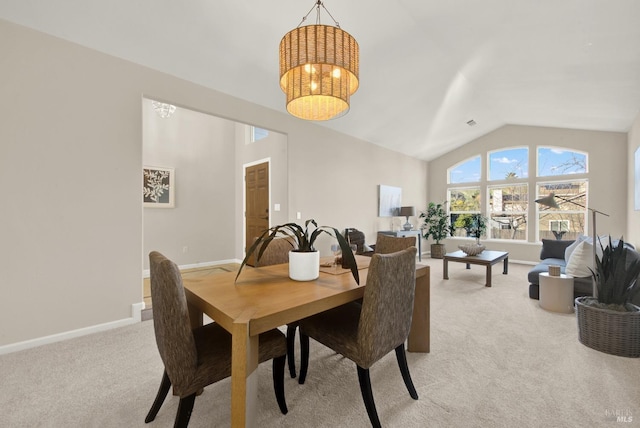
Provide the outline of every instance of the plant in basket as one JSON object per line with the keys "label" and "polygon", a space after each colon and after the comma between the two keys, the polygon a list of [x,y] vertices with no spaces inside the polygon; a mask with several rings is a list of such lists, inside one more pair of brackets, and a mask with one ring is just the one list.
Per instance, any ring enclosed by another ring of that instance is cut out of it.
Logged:
{"label": "plant in basket", "polygon": [[640,258],[634,258],[633,251],[625,247],[622,237],[614,248],[610,237],[609,244],[606,248],[599,242],[602,253],[601,257],[596,257],[595,271],[591,270],[597,292],[596,296],[579,297],[575,299],[579,334],[579,340],[585,345],[597,350],[611,354],[628,357],[640,357],[640,308],[630,302],[640,290],[638,279],[640,272]]}

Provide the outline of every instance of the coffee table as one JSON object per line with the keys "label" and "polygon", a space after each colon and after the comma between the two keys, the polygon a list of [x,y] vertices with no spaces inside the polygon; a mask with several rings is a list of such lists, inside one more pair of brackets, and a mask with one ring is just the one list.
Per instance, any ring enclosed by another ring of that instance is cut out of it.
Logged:
{"label": "coffee table", "polygon": [[470,269],[470,264],[474,264],[486,266],[486,287],[491,287],[492,271],[492,266],[500,261],[503,261],[503,274],[508,274],[508,259],[509,253],[507,252],[485,250],[476,256],[469,256],[461,250],[449,253],[446,253],[443,258],[443,279],[449,279],[448,274],[448,261],[465,263],[467,269]]}

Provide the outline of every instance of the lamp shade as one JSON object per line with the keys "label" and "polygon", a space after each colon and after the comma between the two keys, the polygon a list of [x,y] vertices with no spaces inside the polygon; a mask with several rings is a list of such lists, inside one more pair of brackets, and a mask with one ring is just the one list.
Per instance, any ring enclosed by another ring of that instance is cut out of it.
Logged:
{"label": "lamp shade", "polygon": [[415,207],[411,206],[404,206],[400,208],[399,215],[407,217],[416,215],[415,214]]}
{"label": "lamp shade", "polygon": [[554,193],[550,193],[548,196],[535,200],[535,202],[541,205],[553,208],[559,208],[559,206],[556,201]]}
{"label": "lamp shade", "polygon": [[359,87],[359,45],[350,34],[338,27],[319,24],[296,27],[282,38],[279,49],[280,67],[280,87],[286,95],[286,108],[289,113],[302,119],[321,121],[340,117],[348,112],[350,97]]}

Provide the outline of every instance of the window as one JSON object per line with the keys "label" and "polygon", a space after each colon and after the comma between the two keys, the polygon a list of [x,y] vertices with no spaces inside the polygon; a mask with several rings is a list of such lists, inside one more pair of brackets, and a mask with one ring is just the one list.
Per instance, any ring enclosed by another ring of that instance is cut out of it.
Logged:
{"label": "window", "polygon": [[550,193],[554,193],[559,208],[552,208],[538,205],[538,229],[539,239],[575,239],[586,232],[586,223],[587,215],[586,204],[588,184],[587,180],[578,180],[574,181],[538,183],[537,198],[547,197]]}
{"label": "window", "polygon": [[568,220],[550,220],[549,223],[549,229],[553,232],[568,232],[569,230],[570,221]]}
{"label": "window", "polygon": [[537,177],[554,176],[572,174],[583,174],[587,172],[587,154],[582,152],[568,150],[563,148],[543,147],[539,147],[537,152],[538,164]]}
{"label": "window", "polygon": [[[544,239],[573,239],[587,233],[588,210],[586,209],[588,197],[588,153],[560,147],[528,145],[504,148],[479,154],[455,164],[447,169],[449,212],[450,220],[456,229],[454,236],[467,237],[466,230],[462,227],[464,220],[472,214],[481,214],[487,217],[487,239],[496,239],[526,242]],[[561,208],[553,209],[535,204],[533,200],[544,197],[553,192]],[[529,168],[529,158],[535,149],[536,165]],[[483,161],[486,166],[486,174],[482,169]]]}
{"label": "window", "polygon": [[488,237],[494,239],[527,240],[527,216],[529,204],[528,189],[528,183],[520,183],[511,185],[493,186],[489,187],[489,208],[490,220],[488,224]]}
{"label": "window", "polygon": [[448,183],[452,184],[463,183],[479,182],[481,177],[481,159],[479,155],[459,163],[453,166],[448,169]]}
{"label": "window", "polygon": [[514,148],[496,151],[488,153],[489,160],[488,165],[488,180],[492,181],[510,179],[520,179],[528,177],[528,148]]}
{"label": "window", "polygon": [[454,236],[465,237],[467,236],[467,232],[462,226],[463,220],[471,214],[476,214],[481,213],[481,198],[480,187],[471,187],[465,188],[449,189],[448,193],[449,209],[451,224],[455,226],[455,231]]}
{"label": "window", "polygon": [[260,140],[265,138],[269,135],[269,131],[265,129],[253,126],[251,126],[251,133],[250,142],[252,143]]}

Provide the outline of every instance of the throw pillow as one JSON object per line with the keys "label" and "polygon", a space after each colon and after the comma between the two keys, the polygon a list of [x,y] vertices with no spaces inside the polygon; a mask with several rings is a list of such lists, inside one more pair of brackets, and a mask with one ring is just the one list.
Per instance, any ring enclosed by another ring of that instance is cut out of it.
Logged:
{"label": "throw pillow", "polygon": [[594,269],[593,248],[591,244],[585,241],[580,242],[572,253],[565,269],[565,273],[570,276],[579,278],[592,276],[589,268]]}
{"label": "throw pillow", "polygon": [[584,235],[579,235],[574,242],[565,249],[564,257],[565,263],[568,263],[571,256],[571,255],[577,246],[582,242],[589,239],[590,238]]}
{"label": "throw pillow", "polygon": [[549,258],[554,258],[563,259],[565,252],[566,248],[571,244],[571,241],[555,240],[542,239],[542,245],[540,259],[543,260]]}

